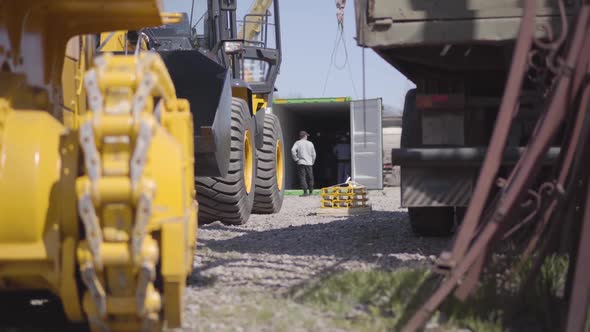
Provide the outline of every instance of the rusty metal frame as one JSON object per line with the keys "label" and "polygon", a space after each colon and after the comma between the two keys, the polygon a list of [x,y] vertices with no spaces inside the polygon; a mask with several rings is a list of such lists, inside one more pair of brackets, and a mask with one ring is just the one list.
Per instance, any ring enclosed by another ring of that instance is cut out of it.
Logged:
{"label": "rusty metal frame", "polygon": [[[587,76],[590,63],[590,3],[586,0],[577,14],[576,20],[572,25],[565,14],[564,0],[559,0],[563,28],[558,36],[553,36],[550,26],[543,26],[551,40],[538,40],[534,39],[536,0],[525,0],[524,12],[507,83],[489,148],[481,170],[473,196],[451,251],[444,251],[436,262],[435,271],[445,271],[446,277],[435,292],[401,330],[405,332],[417,331],[452,291],[459,300],[465,300],[475,289],[498,242],[518,234],[526,238],[520,257],[512,267],[513,272],[522,268],[534,252],[533,266],[526,279],[533,280],[560,232],[567,222],[558,216],[574,214],[573,193],[580,190],[579,177],[584,177],[584,190],[587,194],[579,244],[569,262],[576,267],[570,269],[568,279],[573,281],[566,295],[570,302],[564,331],[582,331],[585,322],[590,290],[590,183],[586,178],[590,173],[582,163],[590,158],[590,148],[585,146],[590,138],[590,81]],[[525,79],[531,69],[541,72],[551,80],[539,82],[547,97],[539,102],[542,112],[525,152],[520,158],[507,179],[496,179],[506,145],[509,129],[518,110],[519,97]],[[541,161],[564,123],[568,124],[561,143],[560,158],[553,166],[554,172],[548,175],[541,172]],[[544,68],[531,60],[541,55],[545,59]],[[500,187],[498,193],[493,198],[494,183]],[[529,209],[523,216],[523,208]]]}

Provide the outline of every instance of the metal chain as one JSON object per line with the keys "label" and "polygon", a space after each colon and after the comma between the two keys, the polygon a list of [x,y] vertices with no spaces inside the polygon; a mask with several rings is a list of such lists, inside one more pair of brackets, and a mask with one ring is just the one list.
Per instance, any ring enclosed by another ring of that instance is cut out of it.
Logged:
{"label": "metal chain", "polygon": [[[92,327],[98,330],[109,330],[117,315],[121,315],[117,323],[130,314],[109,311],[108,305],[110,296],[121,297],[121,294],[113,294],[113,285],[104,286],[100,276],[105,279],[109,269],[117,268],[121,269],[121,263],[112,268],[108,258],[103,256],[103,248],[108,245],[130,237],[120,236],[108,240],[103,234],[105,225],[105,206],[128,206],[134,216],[128,251],[131,253],[130,261],[123,268],[136,272],[135,291],[136,314],[142,331],[153,331],[158,325],[159,313],[161,305],[147,305],[148,301],[153,301],[155,289],[153,285],[156,275],[157,255],[141,255],[147,239],[152,239],[148,233],[148,224],[152,214],[155,183],[144,176],[148,153],[154,133],[154,124],[158,123],[151,110],[145,111],[157,82],[157,78],[148,71],[139,71],[150,66],[144,62],[154,58],[140,56],[135,58],[137,65],[129,65],[129,57],[106,55],[95,60],[95,68],[87,72],[84,81],[92,114],[86,118],[80,129],[80,142],[87,174],[78,180],[78,207],[86,237],[85,243],[91,257],[80,264],[82,279],[95,310],[85,309]],[[106,172],[105,156],[109,144],[119,144],[126,141],[131,150],[127,155],[128,161],[127,181],[120,175],[121,171]],[[123,132],[118,125],[109,127],[101,119],[114,115],[123,123],[132,123]],[[120,76],[123,71],[123,77],[142,77],[133,94],[133,80],[117,79],[116,75]],[[105,190],[108,182],[128,183],[129,189],[119,185]],[[108,83],[114,85],[105,88]],[[123,191],[131,195],[122,195]],[[153,239],[148,245],[153,245]],[[156,293],[159,302],[160,295]]]}

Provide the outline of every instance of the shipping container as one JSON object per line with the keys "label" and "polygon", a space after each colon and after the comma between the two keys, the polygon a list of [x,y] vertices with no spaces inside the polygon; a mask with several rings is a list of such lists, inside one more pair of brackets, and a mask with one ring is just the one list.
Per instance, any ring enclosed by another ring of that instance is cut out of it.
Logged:
{"label": "shipping container", "polygon": [[332,151],[340,136],[346,137],[351,145],[351,167],[353,180],[372,189],[381,189],[383,185],[382,170],[383,161],[382,112],[382,99],[353,100],[346,97],[337,98],[313,98],[275,99],[271,110],[279,119],[284,132],[285,148],[287,154],[285,180],[286,189],[298,189],[299,185],[295,163],[291,157],[291,148],[298,139],[299,130],[306,130],[310,135],[309,140],[314,144],[317,154],[316,162],[314,166],[315,188],[317,189],[338,183],[337,174],[337,163]]}

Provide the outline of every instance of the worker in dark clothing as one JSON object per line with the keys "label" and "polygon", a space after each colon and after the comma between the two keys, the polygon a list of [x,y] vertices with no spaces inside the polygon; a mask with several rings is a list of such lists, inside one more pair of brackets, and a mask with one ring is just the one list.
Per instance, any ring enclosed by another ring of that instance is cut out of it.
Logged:
{"label": "worker in dark clothing", "polygon": [[351,174],[351,168],[350,164],[351,160],[351,148],[346,137],[342,136],[339,143],[335,145],[333,149],[333,153],[336,158],[337,162],[337,169],[338,183],[344,183]]}
{"label": "worker in dark clothing", "polygon": [[301,186],[303,189],[303,196],[308,196],[312,194],[314,188],[313,168],[316,158],[316,152],[313,143],[306,138],[310,135],[304,131],[300,131],[299,136],[300,139],[294,144],[291,150],[293,160],[297,163],[297,167]]}

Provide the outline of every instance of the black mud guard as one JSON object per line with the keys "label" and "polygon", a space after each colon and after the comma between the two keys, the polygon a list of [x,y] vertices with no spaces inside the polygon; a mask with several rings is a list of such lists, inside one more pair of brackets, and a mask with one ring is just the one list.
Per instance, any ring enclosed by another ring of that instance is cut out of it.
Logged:
{"label": "black mud guard", "polygon": [[258,149],[262,148],[264,139],[264,124],[266,109],[262,108],[256,112],[254,117],[255,119],[255,126],[256,130],[255,137],[255,144],[257,149]]}
{"label": "black mud guard", "polygon": [[222,177],[227,175],[230,158],[231,132],[231,108],[232,104],[231,79],[229,70],[206,56],[197,50],[158,51],[164,60],[176,89],[177,97],[188,99],[193,118],[195,141],[195,176],[202,177],[218,176]]}

